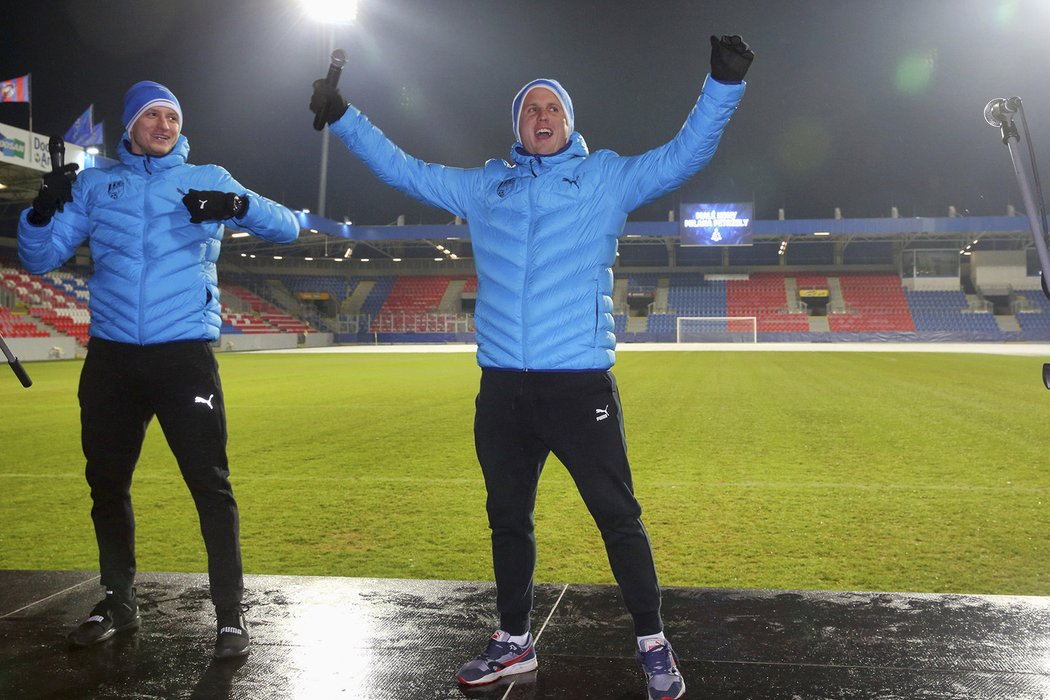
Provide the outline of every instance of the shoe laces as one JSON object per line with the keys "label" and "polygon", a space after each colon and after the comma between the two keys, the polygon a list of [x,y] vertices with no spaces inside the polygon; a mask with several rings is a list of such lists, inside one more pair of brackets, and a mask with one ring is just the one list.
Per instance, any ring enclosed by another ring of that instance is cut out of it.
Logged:
{"label": "shoe laces", "polygon": [[134,598],[126,598],[112,593],[108,593],[105,597],[95,605],[91,612],[91,615],[112,616],[114,611],[118,611],[122,608],[133,609],[134,605]]}
{"label": "shoe laces", "polygon": [[231,626],[242,628],[242,618],[250,609],[249,604],[239,603],[233,606],[225,607],[216,610],[216,618],[222,627]]}
{"label": "shoe laces", "polygon": [[678,675],[678,672],[671,647],[666,644],[660,644],[647,651],[639,651],[638,656],[641,664],[649,675],[666,674]]}
{"label": "shoe laces", "polygon": [[488,661],[496,661],[510,654],[518,654],[525,650],[526,647],[521,646],[509,640],[505,641],[501,641],[491,637],[485,650],[479,658]]}

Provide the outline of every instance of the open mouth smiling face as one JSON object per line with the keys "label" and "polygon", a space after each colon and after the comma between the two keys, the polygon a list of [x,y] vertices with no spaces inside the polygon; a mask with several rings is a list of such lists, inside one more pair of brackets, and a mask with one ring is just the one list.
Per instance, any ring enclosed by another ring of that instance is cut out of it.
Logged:
{"label": "open mouth smiling face", "polygon": [[537,87],[529,91],[523,101],[521,115],[519,119],[519,133],[521,134],[522,144],[528,152],[539,155],[548,155],[559,151],[568,141],[568,123],[564,113],[564,109],[559,99],[550,89]]}

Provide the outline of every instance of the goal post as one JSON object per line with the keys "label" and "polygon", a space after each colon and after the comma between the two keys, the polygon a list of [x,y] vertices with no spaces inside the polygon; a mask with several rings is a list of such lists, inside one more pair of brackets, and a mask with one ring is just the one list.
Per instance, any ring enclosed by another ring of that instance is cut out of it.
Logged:
{"label": "goal post", "polygon": [[757,343],[757,317],[752,316],[720,317],[689,317],[679,316],[676,320],[676,343],[697,342],[701,343],[728,342],[738,342]]}

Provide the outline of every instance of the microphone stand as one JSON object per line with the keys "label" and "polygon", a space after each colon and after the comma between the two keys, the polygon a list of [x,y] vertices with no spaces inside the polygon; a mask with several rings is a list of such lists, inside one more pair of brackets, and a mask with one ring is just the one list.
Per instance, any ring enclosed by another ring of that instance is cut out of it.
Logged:
{"label": "microphone stand", "polygon": [[18,378],[24,388],[28,388],[32,385],[32,381],[19,361],[17,357],[14,356],[1,335],[0,336],[0,350],[6,358],[12,370]]}
{"label": "microphone stand", "polygon": [[[1041,286],[1044,294],[1050,300],[1050,290],[1046,281],[1050,276],[1050,253],[1047,242],[1047,220],[1041,197],[1037,201],[1020,153],[1020,134],[1014,122],[1011,112],[1004,111],[999,116],[998,123],[988,118],[989,125],[1000,127],[1003,142],[1008,148],[1013,168],[1018,184],[1040,262],[1041,272]],[[1016,101],[1017,109],[1021,114],[1028,145],[1032,171],[1037,187],[1039,182],[1038,172],[1031,143],[1031,137],[1024,114],[1023,107],[1019,98],[1010,98]],[[1043,363],[1043,385],[1050,390],[1050,363]]]}

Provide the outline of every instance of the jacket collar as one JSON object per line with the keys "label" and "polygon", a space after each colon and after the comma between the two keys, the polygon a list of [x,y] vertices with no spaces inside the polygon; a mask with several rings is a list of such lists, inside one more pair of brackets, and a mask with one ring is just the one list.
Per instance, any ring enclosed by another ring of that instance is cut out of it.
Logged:
{"label": "jacket collar", "polygon": [[516,142],[511,149],[511,158],[514,163],[523,166],[530,166],[536,171],[568,161],[575,158],[587,156],[589,152],[582,135],[573,131],[566,146],[556,153],[548,155],[537,155],[526,152],[520,142]]}
{"label": "jacket collar", "polygon": [[123,164],[136,170],[152,173],[165,170],[186,163],[188,159],[189,147],[188,141],[184,135],[180,134],[175,146],[168,154],[160,157],[135,154],[128,149],[128,141],[122,138],[117,147],[119,159]]}

